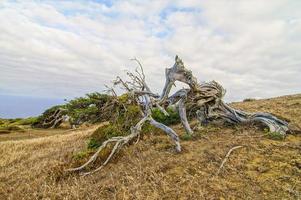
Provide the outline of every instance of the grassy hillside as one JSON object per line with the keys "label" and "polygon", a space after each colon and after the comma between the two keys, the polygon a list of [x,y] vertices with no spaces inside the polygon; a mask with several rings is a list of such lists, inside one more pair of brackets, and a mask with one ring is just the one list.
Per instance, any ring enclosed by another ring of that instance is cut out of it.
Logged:
{"label": "grassy hillside", "polygon": [[[76,158],[82,150],[86,148],[87,139],[98,126],[93,126],[73,131],[53,130],[42,137],[44,131],[38,130],[0,135],[0,199],[116,199],[301,199],[301,135],[289,135],[285,140],[277,140],[263,131],[251,126],[221,127],[210,126],[198,128],[195,137],[191,138],[185,137],[183,128],[179,125],[172,126],[181,136],[182,140],[183,152],[179,154],[174,153],[172,142],[161,132],[154,132],[144,136],[139,143],[130,146],[123,150],[113,161],[100,172],[86,177],[82,177],[76,174],[69,174],[63,171],[72,166],[78,165]],[[281,118],[289,120],[294,127],[301,127],[301,94],[276,98],[238,103],[233,103],[232,106],[248,111],[263,111],[270,112]],[[231,152],[232,153],[218,176],[215,175],[222,161],[229,150],[238,144],[244,147]]]}

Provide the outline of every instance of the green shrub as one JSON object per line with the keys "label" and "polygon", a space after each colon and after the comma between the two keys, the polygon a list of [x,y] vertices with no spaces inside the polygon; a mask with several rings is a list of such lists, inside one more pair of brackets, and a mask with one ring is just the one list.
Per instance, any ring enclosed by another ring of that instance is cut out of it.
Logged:
{"label": "green shrub", "polygon": [[101,145],[101,143],[94,138],[92,138],[88,141],[87,148],[90,149],[95,149]]}
{"label": "green shrub", "polygon": [[38,121],[38,117],[27,117],[29,118],[25,118],[20,120],[15,123],[15,124],[22,125],[31,125],[37,122]]}
{"label": "green shrub", "polygon": [[30,125],[36,122],[38,118],[36,117],[27,117],[29,118],[24,118],[8,119],[0,119],[0,127],[16,126],[19,125]]}
{"label": "green shrub", "polygon": [[142,126],[142,129],[141,134],[149,133],[154,131],[156,128],[157,127],[155,127],[149,123],[148,122],[146,123]]}
{"label": "green shrub", "polygon": [[181,135],[180,138],[180,139],[186,141],[194,139],[193,138],[193,136],[189,134],[183,134],[185,135]]}
{"label": "green shrub", "polygon": [[119,96],[118,95],[118,100],[120,103],[127,104],[131,98],[129,94],[128,93],[124,93],[126,94],[123,94]]}
{"label": "green shrub", "polygon": [[94,131],[92,135],[91,136],[90,140],[88,141],[88,145],[87,145],[89,149],[93,149],[98,147],[105,141],[113,137],[118,136],[125,135],[126,133],[120,131],[117,127],[117,126],[110,124],[108,124],[108,125],[100,127]]}
{"label": "green shrub", "polygon": [[285,137],[286,136],[278,132],[270,132],[268,128],[264,128],[264,132],[267,137],[274,140],[283,140]]}
{"label": "green shrub", "polygon": [[19,121],[23,119],[21,118],[17,118],[13,119],[9,119],[10,124],[11,123],[14,123]]}
{"label": "green shrub", "polygon": [[268,132],[267,135],[270,139],[277,140],[281,140],[285,139],[285,135],[281,134],[277,132]]}
{"label": "green shrub", "polygon": [[156,108],[152,110],[152,116],[155,120],[168,126],[169,125],[177,124],[180,123],[180,117],[177,111],[171,108],[167,108],[166,111],[168,112],[169,116],[164,115],[160,109]]}
{"label": "green shrub", "polygon": [[68,115],[72,118],[72,121],[77,122],[90,122],[92,123],[104,121],[108,120],[108,116],[102,109],[105,104],[112,99],[112,97],[106,94],[102,94],[97,92],[94,93],[86,94],[86,97],[82,97],[76,98],[70,101],[66,104],[66,107],[68,111]]}
{"label": "green shrub", "polygon": [[140,107],[136,105],[127,105],[126,108],[126,110],[122,109],[120,109],[116,112],[120,113],[115,117],[112,117],[111,122],[112,123],[121,131],[125,132],[129,132],[131,127],[135,125],[141,120],[141,118]]}

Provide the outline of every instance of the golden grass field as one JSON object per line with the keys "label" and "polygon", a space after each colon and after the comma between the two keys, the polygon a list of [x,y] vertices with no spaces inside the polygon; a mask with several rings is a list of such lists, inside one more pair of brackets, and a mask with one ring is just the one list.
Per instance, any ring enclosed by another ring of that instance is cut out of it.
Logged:
{"label": "golden grass field", "polygon": [[[221,127],[211,125],[207,127],[199,128],[196,132],[196,137],[186,141],[181,141],[183,152],[179,154],[174,153],[172,141],[161,132],[154,132],[143,136],[139,143],[130,145],[124,149],[101,171],[90,176],[82,177],[75,173],[66,173],[66,169],[77,166],[82,161],[76,161],[74,156],[85,149],[87,140],[92,132],[100,125],[74,130],[27,130],[21,133],[13,133],[0,135],[0,199],[132,199],[228,199],[301,199],[301,134],[290,135],[283,140],[274,140],[267,137],[264,132],[258,128],[251,126]],[[301,94],[261,100],[237,103],[232,103],[232,106],[248,111],[264,111],[272,113],[291,122],[292,126],[301,128]],[[232,152],[232,153],[218,176],[215,175],[222,161],[229,150],[236,145],[244,146]],[[172,127],[181,135],[185,134],[183,128],[179,125]],[[95,165],[99,164],[99,159]]]}

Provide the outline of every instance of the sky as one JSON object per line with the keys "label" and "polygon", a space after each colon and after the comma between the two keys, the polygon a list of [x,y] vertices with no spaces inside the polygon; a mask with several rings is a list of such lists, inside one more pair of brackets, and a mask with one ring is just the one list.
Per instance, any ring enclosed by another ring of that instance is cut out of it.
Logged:
{"label": "sky", "polygon": [[[135,57],[139,59],[144,67],[148,82],[153,91],[160,93],[165,81],[164,73],[166,67],[173,67],[175,54],[180,56],[187,68],[191,70],[200,82],[215,80],[224,86],[227,91],[225,101],[238,101],[247,98],[265,98],[301,92],[301,1],[297,0],[234,0],[154,0],[146,1],[140,0],[132,1],[118,0],[114,1],[106,0],[40,0],[32,1],[0,0],[0,117],[7,116],[7,105],[13,102],[4,96],[15,98],[40,99],[42,103],[44,99],[53,100],[53,104],[64,99],[70,99],[91,92],[105,90],[104,84],[111,85],[111,81],[118,75],[123,75],[125,70],[134,70],[137,66],[130,59]],[[33,110],[25,115],[34,115],[39,113],[46,107],[38,102],[23,104],[15,102],[16,110],[12,116],[18,116],[25,113],[18,112],[18,107],[28,106]],[[178,89],[184,86],[178,84]],[[34,109],[35,105],[41,109]]]}
{"label": "sky", "polygon": [[49,98],[36,97],[24,96],[2,95],[0,95],[1,102],[0,107],[0,118],[24,118],[32,116],[37,116],[44,112],[46,110],[45,109],[49,108],[54,105],[64,104],[65,103],[63,99]]}

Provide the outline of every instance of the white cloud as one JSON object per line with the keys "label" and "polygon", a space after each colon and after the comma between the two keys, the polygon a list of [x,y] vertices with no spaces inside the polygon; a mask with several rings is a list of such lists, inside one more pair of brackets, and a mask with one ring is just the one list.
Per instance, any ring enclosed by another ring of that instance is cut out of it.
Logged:
{"label": "white cloud", "polygon": [[151,86],[158,92],[162,89],[164,81],[164,68],[172,66],[175,54],[180,54],[188,68],[192,69],[200,81],[209,81],[213,79],[221,83],[228,90],[227,99],[238,100],[248,97],[266,97],[301,92],[301,44],[301,24],[300,1],[200,1],[188,1],[116,1],[111,6],[91,1],[6,1],[0,4],[0,93],[52,97],[67,97],[80,96],[87,92],[104,89],[103,85],[108,84],[117,75],[122,74],[124,69],[134,69],[134,64],[128,60],[134,57],[139,58],[144,65]]}

